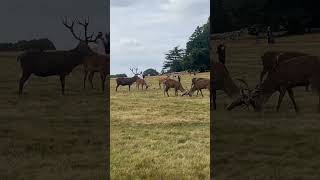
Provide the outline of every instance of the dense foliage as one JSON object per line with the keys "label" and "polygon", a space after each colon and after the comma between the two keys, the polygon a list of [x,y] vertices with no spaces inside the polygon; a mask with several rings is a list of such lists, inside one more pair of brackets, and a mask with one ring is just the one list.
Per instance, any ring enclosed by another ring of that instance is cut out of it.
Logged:
{"label": "dense foliage", "polygon": [[54,50],[56,49],[53,43],[48,39],[36,39],[32,40],[28,40],[30,41],[22,40],[15,43],[0,43],[0,51],[21,51],[33,49],[50,50]]}
{"label": "dense foliage", "polygon": [[117,74],[113,75],[110,75],[110,78],[114,78],[123,77],[127,77],[127,75],[125,74]]}
{"label": "dense foliage", "polygon": [[286,30],[290,34],[309,32],[311,28],[320,28],[320,23],[319,19],[320,15],[318,8],[319,1],[315,0],[212,0],[212,6],[211,10],[212,20],[212,25],[211,25],[213,33],[217,33],[226,32],[252,26],[253,25],[263,25],[263,27],[270,26],[272,27],[273,31]]}
{"label": "dense foliage", "polygon": [[209,47],[210,25],[208,19],[207,23],[202,26],[196,28],[194,32],[190,37],[186,45],[186,49],[182,49],[177,46],[175,47],[166,54],[165,59],[166,59],[163,66],[163,70],[167,72],[191,71],[200,71],[202,72],[208,70],[210,65]]}
{"label": "dense foliage", "polygon": [[155,76],[159,75],[159,71],[158,73],[155,69],[150,68],[146,70],[143,72],[144,73],[142,74],[148,76],[146,75]]}

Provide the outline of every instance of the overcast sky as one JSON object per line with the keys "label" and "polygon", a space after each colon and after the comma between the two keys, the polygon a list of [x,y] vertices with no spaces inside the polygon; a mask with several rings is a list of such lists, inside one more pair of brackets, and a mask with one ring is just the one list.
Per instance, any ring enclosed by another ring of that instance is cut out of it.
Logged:
{"label": "overcast sky", "polygon": [[150,68],[154,68],[159,71],[161,71],[165,55],[163,55],[175,46],[185,47],[186,42],[197,26],[203,25],[208,19],[210,11],[210,0],[111,0],[111,34],[111,74],[126,73],[130,76],[133,76],[129,69],[131,67],[138,67],[141,71]]}
{"label": "overcast sky", "polygon": [[70,33],[61,23],[61,17],[67,16],[72,17],[83,17],[90,16],[90,21],[89,30],[96,32],[100,31],[105,32],[109,32],[109,26],[110,0],[31,0],[3,0],[0,7],[0,21],[1,25],[0,30],[0,42],[13,42],[24,39],[28,40],[36,38],[42,38],[46,37],[53,41],[58,49],[69,49],[75,47],[77,43],[73,38]]}

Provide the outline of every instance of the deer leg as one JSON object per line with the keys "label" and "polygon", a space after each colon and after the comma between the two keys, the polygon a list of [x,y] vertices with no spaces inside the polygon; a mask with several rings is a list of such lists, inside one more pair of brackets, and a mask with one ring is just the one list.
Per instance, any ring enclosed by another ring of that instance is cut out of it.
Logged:
{"label": "deer leg", "polygon": [[216,90],[213,90],[212,93],[212,109],[215,110],[216,110]]}
{"label": "deer leg", "polygon": [[117,84],[116,88],[116,92],[119,86],[119,84]]}
{"label": "deer leg", "polygon": [[93,83],[94,71],[91,71],[89,75],[89,80],[92,90],[94,88],[93,85]]}
{"label": "deer leg", "polygon": [[64,95],[65,85],[65,75],[60,75],[61,88],[62,94],[63,95]]}
{"label": "deer leg", "polygon": [[131,85],[129,85],[129,92],[131,88]]}
{"label": "deer leg", "polygon": [[102,91],[104,92],[105,85],[104,87],[105,84],[105,81],[106,77],[105,77],[103,72],[100,72],[100,74],[102,85]]}
{"label": "deer leg", "polygon": [[260,85],[262,83],[264,75],[268,72],[264,69],[263,69],[260,75]]}
{"label": "deer leg", "polygon": [[200,88],[200,92],[202,96],[203,97],[204,97],[201,89]]}
{"label": "deer leg", "polygon": [[284,89],[280,89],[280,93],[277,106],[277,112],[279,112],[280,106],[282,102],[284,96],[286,92],[286,90]]}
{"label": "deer leg", "polygon": [[86,81],[88,73],[88,70],[86,68],[84,71],[84,90],[86,86]]}
{"label": "deer leg", "polygon": [[21,79],[20,77],[19,86],[19,95],[21,95],[23,90],[24,83],[28,80],[31,74],[32,73],[27,73],[23,72]]}
{"label": "deer leg", "polygon": [[290,88],[289,87],[288,92],[289,96],[294,106],[296,112],[297,112],[298,114],[299,110],[295,101],[294,96],[293,90]]}

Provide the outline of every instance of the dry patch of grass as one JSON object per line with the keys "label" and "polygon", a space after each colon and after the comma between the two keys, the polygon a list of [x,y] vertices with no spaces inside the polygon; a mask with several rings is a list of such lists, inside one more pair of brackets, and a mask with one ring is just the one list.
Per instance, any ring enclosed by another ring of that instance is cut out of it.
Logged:
{"label": "dry patch of grass", "polygon": [[[151,86],[147,91],[137,90],[134,85],[130,93],[127,87],[119,87],[118,92],[115,91],[115,80],[111,78],[111,177],[114,179],[209,179],[209,161],[210,157],[209,148],[210,137],[209,133],[209,91],[203,91],[205,96],[203,99],[200,95],[197,97],[175,97],[173,89],[169,91],[170,97],[164,96],[163,91],[158,88],[158,77],[147,77],[146,80]],[[191,85],[191,80],[192,76],[185,74],[182,78],[182,83],[185,88],[189,89]],[[209,77],[209,73],[199,74],[199,77]]]}
{"label": "dry patch of grass", "polygon": [[[259,180],[274,179],[303,179],[314,180],[319,178],[320,157],[319,153],[320,147],[320,115],[317,111],[318,97],[316,93],[306,92],[304,87],[294,89],[297,103],[301,110],[300,114],[295,113],[289,97],[286,94],[279,113],[275,111],[278,95],[277,93],[269,100],[263,113],[256,113],[238,109],[232,112],[227,112],[223,107],[227,100],[225,95],[220,94],[217,99],[218,109],[215,113],[214,128],[214,143],[215,145],[213,154],[215,161],[214,168],[216,179],[225,180],[234,179],[234,180],[251,179]],[[320,34],[313,34],[311,35],[285,37],[276,39],[276,44],[269,46],[265,43],[256,45],[254,40],[241,40],[227,43],[227,67],[230,71],[233,78],[240,77],[247,79],[252,88],[257,84],[262,67],[260,58],[263,53],[268,50],[285,50],[306,52],[315,55],[320,56]]]}
{"label": "dry patch of grass", "polygon": [[[18,82],[21,73],[20,66],[16,60],[16,55],[11,53],[0,54],[0,126],[0,179],[8,179],[12,180],[19,179],[46,180],[67,179],[100,179],[106,176],[105,165],[106,154],[104,145],[105,143],[105,113],[104,96],[100,89],[89,89],[83,90],[82,79],[83,79],[82,66],[75,69],[66,80],[66,96],[61,95],[59,77],[43,78],[32,76],[26,85],[24,94],[20,97],[18,95]],[[100,87],[100,82],[95,82],[96,87]],[[95,80],[98,81],[98,75]]]}

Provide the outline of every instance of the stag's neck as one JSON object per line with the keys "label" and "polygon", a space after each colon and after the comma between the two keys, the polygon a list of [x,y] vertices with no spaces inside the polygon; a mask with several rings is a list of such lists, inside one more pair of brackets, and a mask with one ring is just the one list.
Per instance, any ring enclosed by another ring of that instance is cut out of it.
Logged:
{"label": "stag's neck", "polygon": [[226,85],[223,87],[225,87],[224,90],[227,95],[232,98],[234,98],[238,96],[240,92],[240,91],[239,87],[235,84],[233,80],[230,79],[230,81],[226,81]]}

